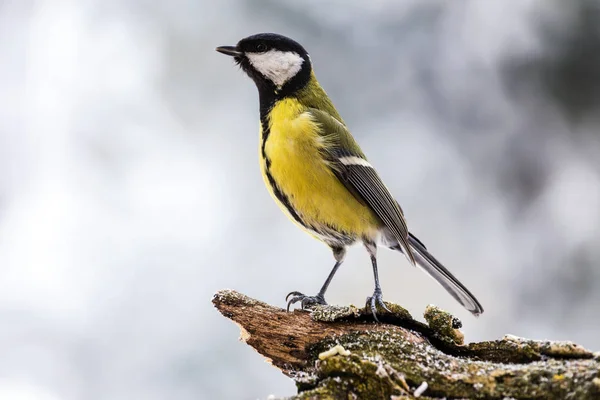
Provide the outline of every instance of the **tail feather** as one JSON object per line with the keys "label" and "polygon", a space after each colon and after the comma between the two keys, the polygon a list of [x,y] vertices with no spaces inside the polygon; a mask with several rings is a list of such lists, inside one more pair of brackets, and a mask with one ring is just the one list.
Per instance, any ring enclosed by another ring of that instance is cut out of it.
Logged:
{"label": "tail feather", "polygon": [[482,306],[470,291],[455,277],[437,260],[430,254],[422,243],[413,235],[409,233],[409,243],[413,252],[414,257],[418,265],[424,270],[442,286],[461,304],[469,311],[476,316],[480,315],[484,311]]}

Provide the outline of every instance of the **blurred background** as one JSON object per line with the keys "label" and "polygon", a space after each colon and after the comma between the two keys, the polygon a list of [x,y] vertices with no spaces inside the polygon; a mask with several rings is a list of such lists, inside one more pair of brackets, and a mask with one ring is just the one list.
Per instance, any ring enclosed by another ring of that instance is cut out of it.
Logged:
{"label": "blurred background", "polygon": [[[568,339],[600,351],[600,266],[600,51],[600,0],[526,0],[483,1],[405,0],[352,1],[208,0],[158,2],[147,0],[0,0],[0,399],[258,399],[295,394],[294,384],[238,339],[239,329],[216,312],[209,301],[218,289],[231,288],[283,307],[285,295],[293,289],[316,294],[334,262],[329,250],[293,226],[276,207],[263,186],[258,167],[258,98],[255,87],[229,59],[213,51],[216,45],[233,45],[243,36],[266,31],[282,33],[303,43],[311,54],[318,77],[363,148],[405,210],[412,231],[477,295],[487,312],[475,320],[429,278],[397,254],[381,250],[380,271],[385,299],[405,305],[418,318],[430,302],[459,315],[468,341],[498,338],[507,333],[541,339]],[[374,287],[367,252],[353,247],[329,290],[329,302],[362,304]]]}

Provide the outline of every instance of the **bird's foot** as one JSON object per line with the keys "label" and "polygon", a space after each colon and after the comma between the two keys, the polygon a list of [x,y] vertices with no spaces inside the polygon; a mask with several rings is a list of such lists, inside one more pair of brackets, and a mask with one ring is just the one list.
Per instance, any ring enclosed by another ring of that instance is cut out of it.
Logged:
{"label": "bird's foot", "polygon": [[376,314],[377,310],[377,306],[379,306],[388,312],[392,313],[387,307],[383,301],[382,292],[381,288],[376,287],[372,297],[367,297],[366,302],[366,309],[370,308],[374,318],[378,322],[380,322]]}
{"label": "bird's foot", "polygon": [[[287,310],[289,313],[290,306],[298,302],[302,303],[301,304],[301,309],[305,309],[318,304],[323,305],[327,305],[323,295],[318,294],[315,296],[307,296],[300,292],[294,291],[289,293],[286,297],[286,301],[288,301],[287,306]],[[291,295],[292,298],[288,300]]]}

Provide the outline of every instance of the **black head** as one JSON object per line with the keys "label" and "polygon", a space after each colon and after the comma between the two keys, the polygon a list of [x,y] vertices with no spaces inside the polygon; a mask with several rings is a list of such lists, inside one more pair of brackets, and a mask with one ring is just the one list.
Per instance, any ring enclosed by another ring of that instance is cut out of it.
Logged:
{"label": "black head", "polygon": [[309,55],[303,47],[295,41],[281,35],[270,33],[261,33],[240,40],[236,46],[228,46],[216,47],[217,51],[227,55],[233,56],[235,60],[255,83],[261,94],[279,97],[291,94],[305,86],[310,78],[312,68]]}

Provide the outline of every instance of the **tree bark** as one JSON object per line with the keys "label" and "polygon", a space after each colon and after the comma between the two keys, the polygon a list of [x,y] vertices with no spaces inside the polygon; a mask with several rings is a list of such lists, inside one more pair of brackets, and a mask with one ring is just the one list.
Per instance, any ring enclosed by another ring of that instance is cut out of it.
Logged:
{"label": "tree bark", "polygon": [[459,321],[448,313],[431,306],[424,313],[427,324],[414,320],[406,310],[396,304],[386,303],[391,312],[378,311],[380,323],[375,323],[369,311],[353,307],[316,306],[310,312],[297,310],[291,313],[230,290],[222,290],[213,297],[213,304],[226,317],[237,323],[241,329],[241,339],[256,350],[286,375],[295,380],[299,393],[291,399],[449,399],[600,399],[600,353],[593,353],[573,343],[528,340],[508,335],[500,340],[464,345]]}

